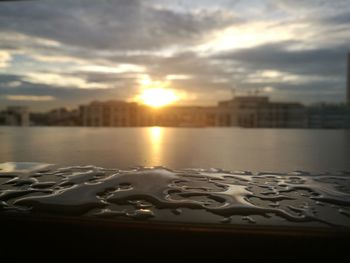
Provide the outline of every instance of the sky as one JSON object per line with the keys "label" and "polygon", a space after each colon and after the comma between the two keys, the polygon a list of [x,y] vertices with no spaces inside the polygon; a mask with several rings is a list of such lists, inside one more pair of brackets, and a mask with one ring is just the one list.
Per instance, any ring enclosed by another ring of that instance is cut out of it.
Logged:
{"label": "sky", "polygon": [[350,0],[259,0],[204,0],[198,1],[170,0],[42,0],[38,1],[0,1],[0,106],[15,105],[28,105],[32,110],[41,111],[59,107],[73,107],[95,100],[119,100],[134,101],[147,85],[163,86],[176,92],[181,98],[177,103],[181,105],[215,105],[217,101],[230,99],[233,93],[237,95],[257,94],[269,96],[273,101],[293,101],[307,104],[321,102],[345,102],[347,54],[350,50]]}

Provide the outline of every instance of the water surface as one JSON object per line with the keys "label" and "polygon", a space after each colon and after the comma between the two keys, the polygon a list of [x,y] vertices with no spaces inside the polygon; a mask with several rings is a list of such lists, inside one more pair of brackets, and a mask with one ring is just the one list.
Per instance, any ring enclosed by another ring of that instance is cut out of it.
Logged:
{"label": "water surface", "polygon": [[0,162],[31,162],[52,163],[65,166],[74,165],[86,165],[91,164],[104,167],[115,168],[128,168],[136,165],[147,166],[156,166],[160,165],[172,168],[180,168],[197,167],[206,168],[215,167],[233,170],[285,172],[297,170],[316,172],[350,170],[350,130],[317,130],[295,129],[251,129],[229,128],[129,128],[47,127],[0,127]]}

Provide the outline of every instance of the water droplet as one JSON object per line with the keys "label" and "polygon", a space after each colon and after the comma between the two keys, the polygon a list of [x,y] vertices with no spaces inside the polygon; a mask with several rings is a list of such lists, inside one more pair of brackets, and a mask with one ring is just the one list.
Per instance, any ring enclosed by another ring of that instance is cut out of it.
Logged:
{"label": "water droplet", "polygon": [[133,218],[140,219],[146,219],[152,217],[154,217],[154,213],[151,210],[147,209],[138,209],[131,212],[128,212],[126,215]]}
{"label": "water droplet", "polygon": [[179,208],[175,208],[177,209],[173,209],[171,210],[173,214],[178,215],[180,215],[182,212],[183,211]]}
{"label": "water droplet", "polygon": [[[3,182],[11,181],[13,183],[1,185],[0,194],[0,210],[4,212],[4,207],[20,211],[31,209],[30,213],[53,213],[75,216],[84,216],[97,210],[101,211],[100,216],[110,217],[123,216],[140,219],[146,219],[151,217],[164,219],[161,209],[167,209],[174,214],[192,215],[187,217],[189,221],[196,221],[196,216],[201,215],[201,220],[211,222],[219,216],[223,217],[224,222],[234,215],[243,216],[242,220],[252,223],[259,220],[251,217],[256,215],[273,218],[269,221],[273,225],[274,220],[283,218],[293,224],[314,222],[331,223],[341,214],[348,213],[346,209],[350,206],[350,195],[344,187],[350,184],[350,178],[346,175],[309,175],[305,173],[285,174],[261,173],[257,176],[247,172],[228,172],[221,169],[196,169],[172,170],[163,167],[147,168],[143,167],[127,170],[108,169],[92,166],[77,166],[39,170],[30,170],[25,164],[26,172],[15,171],[8,174],[0,173]],[[329,205],[333,208],[339,208],[338,213],[329,216]],[[335,223],[349,226],[350,222],[339,220]],[[190,208],[185,210],[181,208]]]}
{"label": "water droplet", "polygon": [[243,215],[242,220],[244,220],[252,224],[255,224],[256,222],[252,217],[248,216],[244,216]]}
{"label": "water droplet", "polygon": [[224,217],[223,220],[222,218],[220,222],[223,223],[230,223],[232,219],[231,217]]}

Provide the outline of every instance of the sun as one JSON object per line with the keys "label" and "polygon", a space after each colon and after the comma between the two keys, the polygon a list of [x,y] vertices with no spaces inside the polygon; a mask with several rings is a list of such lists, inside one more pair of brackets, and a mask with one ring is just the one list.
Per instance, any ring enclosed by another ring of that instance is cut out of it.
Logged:
{"label": "sun", "polygon": [[158,88],[148,88],[144,89],[139,97],[140,100],[143,104],[157,108],[165,106],[173,103],[179,99],[175,92],[173,90],[166,88],[156,87]]}
{"label": "sun", "polygon": [[133,99],[134,101],[150,106],[154,108],[158,108],[166,106],[171,104],[185,97],[184,96],[183,92],[170,88],[171,81],[167,80],[160,80],[162,79],[153,80],[149,75],[145,75],[139,80],[139,84],[140,92]]}

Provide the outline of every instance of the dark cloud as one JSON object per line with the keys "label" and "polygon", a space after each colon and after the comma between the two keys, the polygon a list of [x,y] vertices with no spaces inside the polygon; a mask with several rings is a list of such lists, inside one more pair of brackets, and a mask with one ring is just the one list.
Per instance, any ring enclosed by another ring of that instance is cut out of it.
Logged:
{"label": "dark cloud", "polygon": [[288,11],[298,13],[301,15],[303,14],[302,11],[313,14],[318,14],[326,12],[330,13],[331,12],[339,12],[339,10],[349,9],[349,0],[338,0],[334,1],[324,0],[297,0],[299,1],[291,0],[268,0],[268,2],[278,8]]}
{"label": "dark cloud", "polygon": [[215,59],[224,60],[230,60],[240,63],[246,67],[257,70],[274,70],[301,75],[340,76],[345,74],[347,52],[350,50],[350,46],[346,47],[342,46],[326,48],[306,49],[291,49],[292,45],[297,42],[282,42],[262,45],[257,47],[237,50],[218,54],[214,56]]}
{"label": "dark cloud", "polygon": [[81,77],[89,82],[98,83],[112,83],[116,84],[117,82],[121,82],[124,84],[129,84],[128,86],[135,83],[139,78],[136,74],[132,73],[117,74],[115,73],[106,73],[90,72],[86,71],[88,72],[74,72],[69,75],[76,76],[77,76]]}
{"label": "dark cloud", "polygon": [[[281,42],[277,43],[267,44],[252,48],[243,49],[217,54],[212,58],[219,60],[227,61],[245,68],[247,75],[238,82],[238,87],[249,90],[260,89],[264,87],[273,87],[275,91],[272,97],[281,98],[309,103],[315,101],[341,101],[345,94],[345,85],[346,63],[347,53],[349,49],[344,46],[303,50],[290,49],[297,42]],[[266,81],[253,83],[249,83],[249,73],[271,70],[294,75],[303,79],[303,81],[293,80],[277,82],[270,82]]]}
{"label": "dark cloud", "polygon": [[350,12],[342,12],[342,13],[330,16],[327,16],[323,18],[319,19],[319,22],[326,25],[338,26],[339,25],[345,25],[350,24]]}
{"label": "dark cloud", "polygon": [[0,87],[7,87],[9,83],[16,81],[20,81],[22,79],[19,76],[10,74],[0,74]]}
{"label": "dark cloud", "polygon": [[170,10],[157,8],[147,5],[147,1],[131,0],[105,1],[52,1],[48,2],[36,1],[30,2],[1,4],[0,13],[0,29],[7,31],[17,32],[54,40],[64,44],[90,48],[99,50],[103,49],[122,50],[143,50],[156,49],[179,43],[191,43],[199,41],[208,31],[216,29],[232,23],[234,18],[225,16],[221,11],[209,12],[203,12],[195,14],[187,13],[180,13]]}

